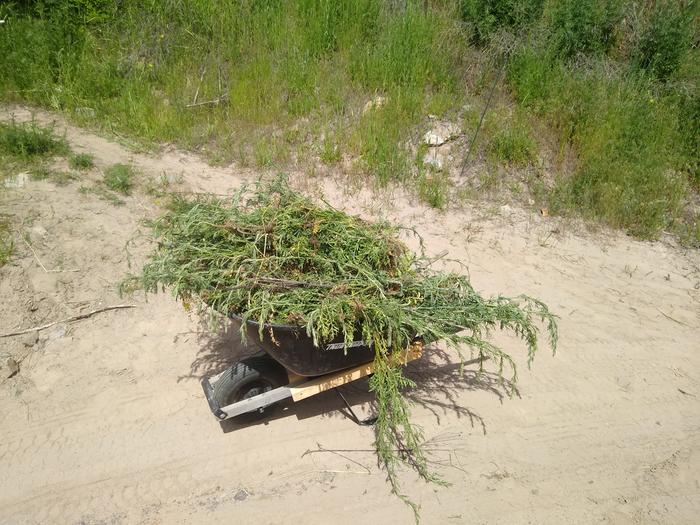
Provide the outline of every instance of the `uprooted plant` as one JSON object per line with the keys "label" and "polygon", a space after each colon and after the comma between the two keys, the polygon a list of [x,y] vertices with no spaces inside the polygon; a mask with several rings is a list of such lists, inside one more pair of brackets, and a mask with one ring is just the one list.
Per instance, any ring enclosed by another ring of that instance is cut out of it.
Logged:
{"label": "uprooted plant", "polygon": [[318,205],[290,188],[284,176],[269,182],[259,182],[252,188],[244,188],[227,200],[210,198],[174,199],[167,214],[151,223],[158,245],[139,278],[146,291],[155,292],[160,286],[171,288],[175,296],[184,301],[199,300],[224,316],[235,314],[243,319],[241,334],[245,337],[244,323],[249,320],[260,322],[260,338],[265,324],[289,324],[303,326],[321,352],[324,344],[342,336],[348,353],[359,326],[364,341],[370,342],[375,350],[375,370],[369,384],[377,399],[376,450],[395,492],[416,510],[416,506],[398,491],[397,468],[401,461],[411,465],[425,480],[440,481],[428,468],[421,430],[411,423],[407,404],[401,391],[414,385],[391,354],[404,350],[417,336],[426,342],[442,340],[459,352],[466,346],[483,361],[488,358],[495,363],[500,378],[507,374],[513,382],[518,374],[512,357],[485,339],[491,328],[512,331],[525,342],[529,365],[538,346],[538,320],[545,323],[552,349],[556,346],[557,328],[554,316],[543,303],[529,296],[482,298],[463,275],[433,271],[426,256],[413,254],[399,239],[400,229],[385,222],[372,223],[344,213],[325,203]]}

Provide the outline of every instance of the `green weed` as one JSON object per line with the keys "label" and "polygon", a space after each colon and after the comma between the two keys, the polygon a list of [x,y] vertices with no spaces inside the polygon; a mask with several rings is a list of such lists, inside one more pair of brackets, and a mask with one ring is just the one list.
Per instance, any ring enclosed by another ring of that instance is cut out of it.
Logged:
{"label": "green weed", "polygon": [[525,166],[533,162],[536,158],[537,150],[537,146],[528,130],[523,125],[516,125],[497,132],[490,141],[487,149],[489,157],[493,162],[510,164],[516,166]]}
{"label": "green weed", "polygon": [[[403,108],[404,118],[383,135],[379,154],[367,163],[368,171],[384,173],[395,169],[376,166],[385,160],[394,161],[389,153],[410,136],[410,126],[425,116],[426,108],[458,103],[461,87],[455,65],[463,59],[466,46],[449,5],[426,8],[421,1],[411,0],[402,7],[387,5],[383,0],[361,0],[346,3],[300,0],[267,3],[235,2],[222,6],[212,0],[163,5],[129,0],[120,4],[119,17],[114,17],[112,3],[101,3],[92,12],[85,6],[68,11],[76,16],[68,20],[53,4],[41,13],[32,8],[18,9],[0,35],[0,49],[9,51],[0,67],[0,91],[10,97],[68,110],[79,122],[127,133],[144,141],[175,141],[192,148],[216,142],[226,145],[217,149],[218,162],[230,162],[250,141],[246,133],[235,132],[262,125],[285,131],[302,119],[323,124],[342,123],[349,126],[349,137],[362,125],[361,119],[349,117],[354,109],[381,91],[413,102],[414,108]],[[291,145],[273,145],[262,143],[251,157],[259,165],[278,164],[288,158]],[[221,103],[185,109],[196,97],[198,102],[221,100]],[[94,21],[85,12],[99,13]],[[57,60],[61,49],[71,49]],[[360,153],[351,140],[352,153]]]}
{"label": "green weed", "polygon": [[18,123],[13,121],[9,123],[0,123],[0,153],[28,160],[44,156],[64,154],[68,152],[67,143],[62,139],[56,138],[50,128],[42,128],[34,122],[26,123]]}
{"label": "green weed", "polygon": [[674,74],[681,64],[684,56],[692,45],[693,37],[693,2],[685,4],[677,1],[663,0],[653,4],[652,10],[633,51],[633,60],[636,65],[662,81],[666,81]]}
{"label": "green weed", "polygon": [[95,186],[82,186],[79,188],[79,192],[86,195],[90,194],[94,195],[103,200],[115,206],[121,206],[126,203],[114,192],[105,187],[100,185]]}
{"label": "green weed", "polygon": [[[465,100],[479,104],[488,95],[483,86],[506,49],[514,49],[507,64],[507,92],[496,90],[503,98],[514,97],[517,111],[551,131],[557,170],[561,172],[549,209],[588,216],[645,236],[686,216],[678,211],[687,192],[700,190],[697,134],[700,106],[698,94],[697,2],[632,2],[628,0],[448,0],[439,2],[367,0],[348,2],[313,0],[219,2],[208,0],[167,3],[99,0],[62,2],[23,2],[1,7],[7,21],[0,32],[0,98],[6,102],[25,101],[65,111],[80,123],[118,132],[146,145],[167,141],[206,152],[216,163],[239,162],[262,167],[282,166],[292,158],[300,165],[320,156],[324,164],[336,164],[344,155],[360,160],[354,165],[381,185],[400,180],[418,189],[416,167],[408,157],[418,129],[430,113],[442,116],[461,115]],[[533,162],[533,147],[519,130],[497,130],[485,152],[492,161],[520,166]],[[645,131],[634,114],[656,119]],[[362,111],[366,103],[380,96],[385,104]],[[562,162],[568,151],[576,161],[573,170]],[[491,168],[489,177],[500,182],[500,170]],[[327,129],[343,131],[335,135],[322,135]]]}
{"label": "green weed", "polygon": [[33,180],[47,180],[61,186],[66,185],[73,181],[77,180],[78,176],[74,173],[69,171],[57,171],[51,169],[45,165],[38,165],[30,169],[30,175]]}
{"label": "green weed", "polygon": [[69,164],[71,168],[75,169],[86,170],[94,167],[94,157],[90,154],[83,153],[81,154],[76,154],[72,155],[69,159]]}
{"label": "green weed", "polygon": [[567,59],[580,54],[604,54],[610,49],[614,42],[614,31],[623,14],[623,0],[559,0],[549,3],[544,15],[546,20],[549,44],[553,53],[557,56]]}
{"label": "green weed", "polygon": [[[687,185],[677,171],[682,162],[676,121],[665,101],[656,99],[645,88],[643,83],[611,80],[593,71],[588,74],[561,79],[554,97],[548,99],[554,103],[552,110],[563,140],[571,140],[578,150],[578,164],[572,176],[561,178],[553,195],[552,210],[579,210],[586,216],[600,219],[615,227],[620,227],[640,236],[651,236],[680,217],[682,199],[687,190]],[[615,88],[611,89],[611,82],[615,82]]]}
{"label": "green weed", "polygon": [[265,137],[256,141],[253,146],[253,155],[256,165],[261,168],[270,168],[274,166],[282,166],[288,159],[288,149],[285,148],[283,141],[273,137]]}
{"label": "green weed", "polygon": [[538,19],[543,11],[544,0],[461,0],[459,3],[461,19],[472,25],[473,34],[472,38],[476,44],[485,44],[498,29],[505,28],[512,30],[518,30]]}
{"label": "green weed", "polygon": [[449,180],[446,174],[441,172],[432,174],[422,173],[420,174],[417,181],[418,190],[418,194],[421,200],[436,209],[443,210],[447,207],[449,200],[449,191],[450,185]]}
{"label": "green weed", "polygon": [[508,79],[517,101],[548,121],[562,148],[568,145],[575,149],[577,158],[573,173],[559,177],[550,198],[550,209],[555,212],[577,213],[629,231],[643,237],[649,237],[680,219],[682,202],[688,186],[679,173],[692,157],[690,147],[684,149],[683,132],[674,111],[675,98],[656,94],[648,79],[611,73],[604,60],[574,70],[559,61],[537,60],[537,50],[529,48],[515,55],[510,67]]}
{"label": "green weed", "polygon": [[133,169],[130,165],[122,164],[115,164],[105,169],[103,181],[107,188],[124,195],[130,195],[134,185],[134,181],[135,173]]}
{"label": "green weed", "polygon": [[331,135],[326,135],[322,142],[320,152],[319,154],[321,161],[328,165],[335,165],[341,160],[342,156],[341,147],[337,139]]}
{"label": "green weed", "polygon": [[14,243],[8,219],[0,218],[0,267],[7,263],[14,251]]}

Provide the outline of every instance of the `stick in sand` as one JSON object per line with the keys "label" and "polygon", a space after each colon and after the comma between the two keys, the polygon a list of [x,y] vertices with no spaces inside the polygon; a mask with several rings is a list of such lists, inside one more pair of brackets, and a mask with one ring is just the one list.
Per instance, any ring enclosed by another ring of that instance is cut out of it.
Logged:
{"label": "stick in sand", "polygon": [[135,305],[116,305],[98,309],[82,314],[59,320],[43,325],[22,330],[15,332],[0,334],[0,338],[22,335],[30,332],[43,330],[57,324],[72,322],[90,317],[98,313],[118,309],[135,308]]}

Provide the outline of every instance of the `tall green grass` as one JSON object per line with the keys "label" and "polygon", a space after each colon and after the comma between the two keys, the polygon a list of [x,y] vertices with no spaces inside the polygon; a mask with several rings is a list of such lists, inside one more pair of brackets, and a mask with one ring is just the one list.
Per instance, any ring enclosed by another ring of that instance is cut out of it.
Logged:
{"label": "tall green grass", "polygon": [[[557,175],[546,196],[553,211],[585,215],[645,237],[685,220],[687,195],[700,189],[698,166],[700,114],[697,0],[638,2],[630,0],[353,0],[293,0],[218,2],[214,0],[63,0],[13,3],[0,7],[0,15],[8,20],[0,29],[0,98],[5,101],[27,101],[67,112],[79,123],[101,127],[134,137],[146,144],[170,141],[205,152],[215,162],[235,161],[267,169],[321,162],[331,166],[355,158],[355,168],[381,185],[397,180],[414,186],[419,196],[439,208],[445,203],[451,179],[441,175],[438,191],[430,187],[437,178],[423,175],[408,144],[422,134],[428,113],[462,119],[466,102],[480,106],[488,94],[484,87],[502,62],[507,62],[507,80],[498,90],[501,106],[513,104],[521,122],[539,121],[536,127],[500,123],[474,153],[518,170],[543,154],[554,156]],[[546,130],[552,137],[534,136],[533,129]],[[563,162],[563,151],[573,151],[573,158]],[[363,111],[367,102],[382,100]],[[486,122],[499,118],[496,111]]]}
{"label": "tall green grass", "polygon": [[636,6],[629,3],[597,0],[565,1],[550,4],[543,15],[540,34],[531,33],[528,41],[518,48],[509,62],[508,82],[517,103],[549,123],[562,153],[569,146],[576,153],[572,173],[564,169],[563,157],[559,157],[559,174],[549,196],[551,211],[580,214],[625,229],[638,236],[651,237],[662,229],[675,227],[682,218],[685,196],[697,177],[697,93],[697,72],[684,71],[698,57],[692,55],[689,40],[691,2],[682,7],[662,1],[646,12],[637,13],[636,24],[624,39],[618,35],[618,43],[627,43],[629,49],[613,51],[615,33],[620,31],[621,17]]}
{"label": "tall green grass", "polygon": [[[54,21],[51,15],[39,16],[37,12],[18,13],[0,34],[0,48],[10,50],[10,59],[0,66],[0,85],[5,99],[23,99],[72,112],[78,120],[131,134],[145,141],[177,141],[189,147],[218,143],[218,161],[232,160],[242,149],[261,166],[275,163],[263,145],[253,147],[268,136],[269,126],[286,129],[303,119],[314,140],[328,131],[324,123],[349,121],[350,131],[337,136],[350,153],[362,156],[362,166],[382,181],[405,178],[405,164],[396,160],[405,154],[399,144],[409,137],[410,127],[422,118],[435,96],[459,101],[461,90],[457,66],[466,48],[466,41],[459,39],[459,27],[450,7],[426,9],[423,2],[409,1],[392,4],[376,0],[337,2],[333,0],[299,0],[287,2],[234,2],[223,5],[213,0],[127,2],[94,4],[84,1],[105,14],[81,26],[81,31],[65,30],[78,35],[57,57],[54,48],[58,39],[48,29]],[[369,115],[361,115],[361,107],[379,93],[386,97],[386,107]],[[219,105],[185,108],[196,99],[198,103],[225,98]]]}

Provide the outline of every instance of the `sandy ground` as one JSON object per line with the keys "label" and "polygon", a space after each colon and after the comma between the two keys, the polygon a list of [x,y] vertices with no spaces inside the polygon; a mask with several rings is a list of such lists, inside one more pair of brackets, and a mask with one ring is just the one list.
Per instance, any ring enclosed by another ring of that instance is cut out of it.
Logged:
{"label": "sandy ground", "polygon": [[[15,229],[26,235],[37,256],[20,240],[11,263],[0,269],[0,332],[38,325],[106,305],[130,303],[138,308],[109,312],[72,324],[60,324],[36,334],[0,340],[0,350],[21,360],[21,372],[0,384],[0,523],[118,524],[123,523],[413,523],[412,511],[391,493],[372,453],[372,428],[356,426],[342,414],[342,404],[333,392],[277,408],[264,423],[248,426],[220,425],[208,410],[198,379],[221,370],[244,351],[234,333],[210,331],[166,294],[150,297],[119,298],[116,286],[131,268],[138,269],[150,249],[141,220],[159,213],[157,200],[138,191],[119,208],[77,188],[100,179],[100,169],[115,162],[130,162],[140,170],[141,178],[167,176],[182,190],[225,193],[256,174],[229,168],[213,168],[194,156],[171,149],[159,155],[136,154],[115,143],[57,121],[75,150],[95,154],[97,167],[69,186],[31,180],[0,195],[2,212],[13,216]],[[415,421],[423,426],[436,470],[452,485],[443,488],[421,482],[409,470],[402,475],[404,492],[420,504],[424,524],[698,523],[700,508],[700,253],[677,248],[670,242],[638,242],[616,232],[589,233],[555,219],[535,216],[514,206],[467,208],[441,213],[413,204],[398,189],[379,197],[342,179],[296,179],[299,186],[349,211],[413,226],[424,236],[430,254],[445,250],[468,266],[474,286],[485,293],[529,293],[544,299],[560,317],[561,346],[555,358],[543,348],[529,372],[519,343],[501,334],[495,339],[519,357],[519,397],[506,398],[491,375],[477,376],[472,366],[460,378],[454,357],[434,348],[408,369],[419,385],[410,394]],[[366,383],[358,382],[343,389],[360,412],[372,411]],[[30,119],[28,110],[13,108],[16,119]],[[54,117],[39,113],[44,123]]]}

